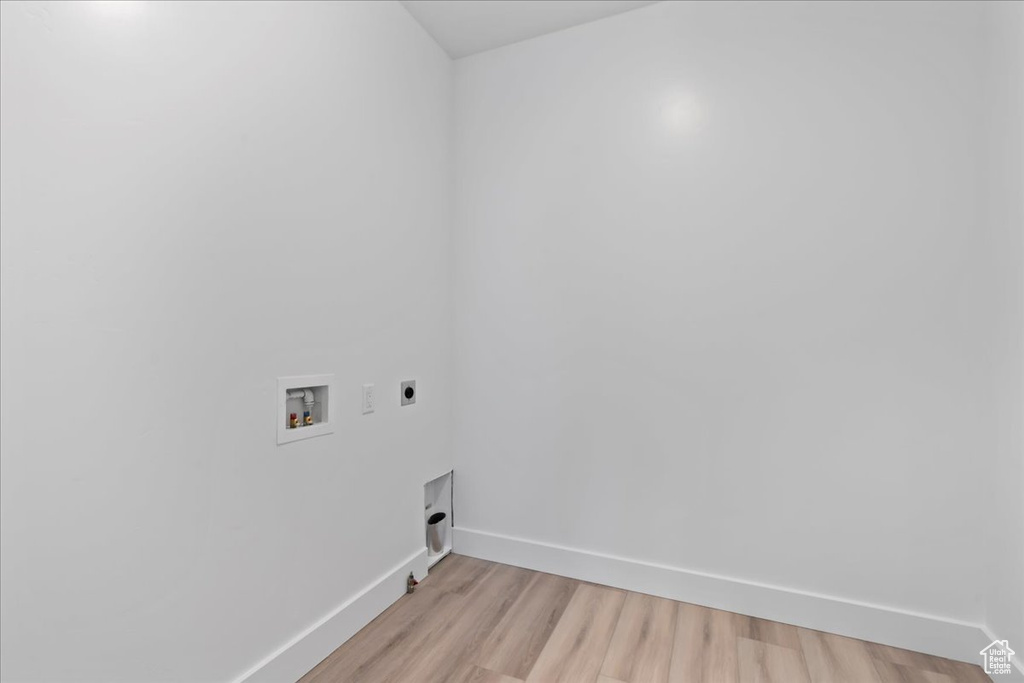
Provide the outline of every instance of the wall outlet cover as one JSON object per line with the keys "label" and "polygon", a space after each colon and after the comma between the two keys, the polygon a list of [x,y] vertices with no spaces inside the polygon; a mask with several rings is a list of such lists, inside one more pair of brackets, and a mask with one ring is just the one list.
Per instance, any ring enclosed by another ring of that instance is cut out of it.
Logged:
{"label": "wall outlet cover", "polygon": [[367,414],[375,412],[375,389],[373,384],[364,384],[362,387],[362,414]]}
{"label": "wall outlet cover", "polygon": [[401,391],[400,395],[401,399],[401,405],[404,406],[414,404],[416,401],[416,380],[408,380],[402,382],[400,387]]}

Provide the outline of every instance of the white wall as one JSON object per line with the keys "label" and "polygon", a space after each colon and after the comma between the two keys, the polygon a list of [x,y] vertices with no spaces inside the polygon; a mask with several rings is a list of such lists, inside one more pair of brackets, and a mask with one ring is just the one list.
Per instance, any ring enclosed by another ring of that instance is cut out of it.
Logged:
{"label": "white wall", "polygon": [[1024,675],[1024,650],[1014,644],[1024,643],[1024,459],[1024,401],[1021,394],[1024,387],[1024,207],[1024,29],[1024,3],[992,3],[988,8],[989,57],[986,100],[989,116],[986,123],[988,153],[985,178],[988,223],[991,229],[993,295],[988,300],[993,305],[992,357],[998,410],[992,432],[995,438],[994,457],[986,480],[987,496],[987,574],[985,584],[986,624],[991,636],[1010,640]]}
{"label": "white wall", "polygon": [[[451,62],[398,3],[3,3],[2,8],[2,496],[2,668],[4,681],[226,681],[238,675],[423,547],[423,482],[450,468],[450,196]],[[342,421],[336,434],[281,447],[275,446],[277,376],[336,372]],[[377,383],[378,413],[360,417],[360,384]],[[419,397],[415,408],[398,408],[398,382],[417,378]]]}
{"label": "white wall", "polygon": [[993,401],[985,355],[990,319],[985,299],[990,253],[976,231],[980,213],[982,17],[981,6],[957,3],[664,3],[456,62],[456,526],[971,624],[982,623],[985,463]]}

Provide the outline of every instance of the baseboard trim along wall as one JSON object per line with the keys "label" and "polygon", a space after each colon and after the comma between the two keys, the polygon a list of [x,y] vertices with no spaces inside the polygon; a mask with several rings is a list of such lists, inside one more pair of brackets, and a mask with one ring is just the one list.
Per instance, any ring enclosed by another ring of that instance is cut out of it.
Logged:
{"label": "baseboard trim along wall", "polygon": [[975,664],[981,661],[979,651],[991,642],[981,626],[901,610],[734,579],[550,544],[458,527],[453,530],[454,552],[464,555],[657,596],[917,651]]}
{"label": "baseboard trim along wall", "polygon": [[418,551],[304,631],[236,679],[233,683],[294,683],[327,656],[405,594],[407,577],[411,571],[419,580],[427,575],[427,554],[425,548]]}

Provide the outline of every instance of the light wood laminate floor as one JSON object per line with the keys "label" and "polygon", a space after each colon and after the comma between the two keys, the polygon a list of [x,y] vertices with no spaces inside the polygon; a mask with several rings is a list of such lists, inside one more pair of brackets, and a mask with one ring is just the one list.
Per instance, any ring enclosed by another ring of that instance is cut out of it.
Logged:
{"label": "light wood laminate floor", "polygon": [[452,554],[435,566],[413,594],[404,596],[302,678],[300,683],[684,683],[979,683],[991,680],[977,666],[825,633]]}

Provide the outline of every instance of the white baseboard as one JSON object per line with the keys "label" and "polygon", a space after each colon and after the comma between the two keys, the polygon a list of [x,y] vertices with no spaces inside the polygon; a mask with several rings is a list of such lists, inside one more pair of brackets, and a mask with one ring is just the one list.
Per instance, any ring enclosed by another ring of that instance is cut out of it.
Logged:
{"label": "white baseboard", "polygon": [[464,555],[657,596],[832,633],[980,665],[979,651],[991,642],[981,626],[903,610],[799,591],[523,539],[457,527],[453,531],[454,552]]}
{"label": "white baseboard", "polygon": [[294,683],[333,651],[405,594],[407,577],[411,571],[420,580],[427,574],[426,548],[417,552],[311,626],[236,679],[233,683]]}

